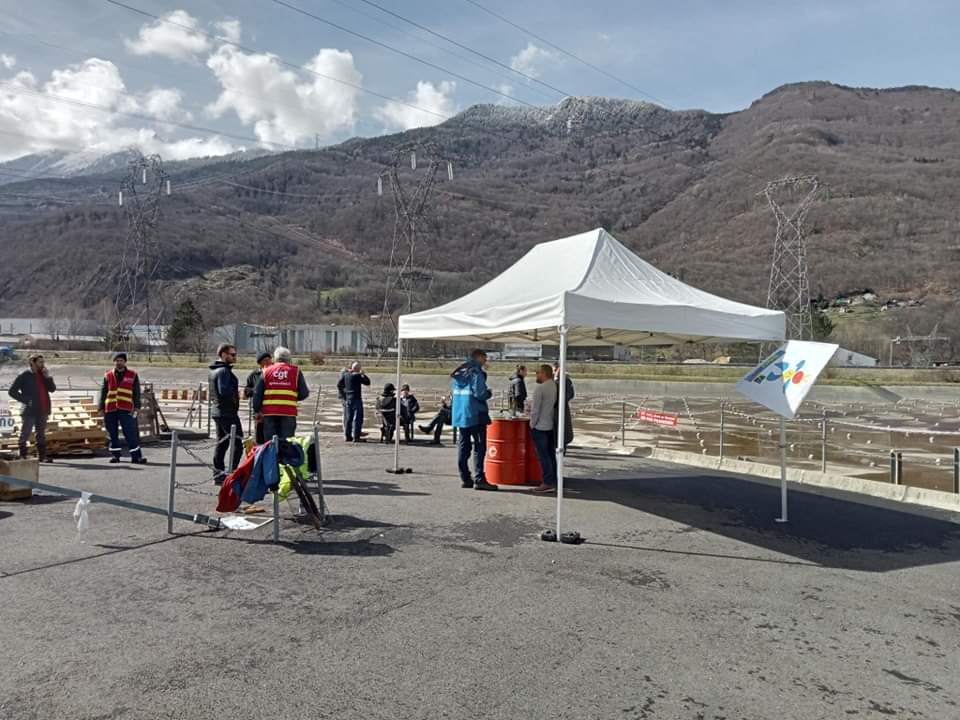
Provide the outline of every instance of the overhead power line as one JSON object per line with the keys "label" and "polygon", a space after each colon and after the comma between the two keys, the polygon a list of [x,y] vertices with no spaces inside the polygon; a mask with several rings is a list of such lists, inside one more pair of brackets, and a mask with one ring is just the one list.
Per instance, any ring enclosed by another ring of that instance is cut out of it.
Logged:
{"label": "overhead power line", "polygon": [[[506,72],[493,67],[489,63],[481,62],[476,59],[447,47],[443,43],[432,41],[422,34],[417,34],[395,23],[390,22],[372,12],[366,11],[345,0],[328,0],[334,3],[394,31],[419,43],[427,44],[445,54],[511,82],[516,80],[515,71]],[[534,86],[527,86],[526,89],[552,101],[555,97],[553,92]]]}
{"label": "overhead power line", "polygon": [[475,0],[464,0],[481,10],[563,54],[605,76],[670,109],[674,109],[671,105],[631,83],[615,75],[573,53],[543,37],[488,8]]}
{"label": "overhead power line", "polygon": [[5,169],[0,170],[0,175],[5,175],[7,176],[24,178],[28,180],[45,179],[59,180],[66,179],[66,176],[62,176],[43,174],[32,174],[15,171],[4,168]]}
{"label": "overhead power line", "polygon": [[560,89],[533,76],[516,69],[486,54],[469,47],[449,37],[380,5],[372,0],[359,0],[415,27],[477,56],[531,82],[535,83],[563,96],[571,96],[569,92]]}
{"label": "overhead power line", "polygon": [[[390,45],[364,34],[358,32],[298,7],[282,0],[271,0],[276,4],[282,6],[311,19],[383,48],[431,68],[447,74],[477,87],[497,95],[530,107],[537,107],[536,105],[510,95],[483,83]],[[113,3],[117,0],[106,0]]]}
{"label": "overhead power line", "polygon": [[0,84],[8,88],[6,92],[87,108],[149,122],[172,126],[191,131],[204,133],[227,138],[292,149],[296,149],[296,146],[284,143],[265,141],[255,137],[235,134],[201,126],[178,122],[145,114],[122,111],[112,107],[79,100],[50,93],[29,90],[21,87],[9,81],[0,80]]}
{"label": "overhead power line", "polygon": [[[35,35],[26,34],[16,36],[18,40],[23,40],[68,53],[78,58],[89,59],[95,58],[113,63],[119,70],[128,67],[126,61],[121,62],[114,57],[107,56],[100,52],[92,52],[81,48],[71,47],[42,40]],[[159,70],[152,66],[145,66],[139,63],[136,67],[137,72],[145,72],[162,79],[171,80],[175,83],[181,83],[183,78],[177,76],[172,73]],[[255,99],[261,99],[262,95],[244,92],[231,87],[230,94]],[[205,106],[194,103],[186,106],[206,110]],[[87,87],[99,87],[113,91],[113,86],[101,86],[91,84]],[[14,34],[0,29],[0,35],[14,36]],[[125,94],[135,98],[130,92]]]}
{"label": "overhead power line", "polygon": [[[317,71],[304,65],[293,63],[273,54],[278,63],[292,69],[343,85],[387,101],[392,102],[446,120],[449,116],[369,89],[357,84],[329,75]],[[262,54],[262,51],[231,41],[226,38],[159,16],[116,0],[104,0],[108,3],[125,9],[148,18],[201,35],[220,43],[231,46],[250,54]]]}

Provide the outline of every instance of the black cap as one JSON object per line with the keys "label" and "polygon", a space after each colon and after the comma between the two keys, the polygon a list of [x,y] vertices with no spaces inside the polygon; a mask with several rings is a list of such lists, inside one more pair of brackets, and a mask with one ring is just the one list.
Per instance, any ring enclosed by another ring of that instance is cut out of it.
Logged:
{"label": "black cap", "polygon": [[258,365],[265,359],[272,359],[272,354],[268,351],[261,351],[257,356],[256,361]]}
{"label": "black cap", "polygon": [[118,351],[114,353],[112,358],[114,362],[115,361],[120,358],[122,358],[125,360],[129,359],[128,358],[127,353],[123,351]]}

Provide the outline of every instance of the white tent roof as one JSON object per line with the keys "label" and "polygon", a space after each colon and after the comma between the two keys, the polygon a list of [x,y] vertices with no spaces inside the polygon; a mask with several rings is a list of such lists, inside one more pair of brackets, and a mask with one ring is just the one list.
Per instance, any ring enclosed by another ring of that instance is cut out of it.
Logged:
{"label": "white tent roof", "polygon": [[692,342],[731,340],[783,340],[785,335],[784,313],[723,299],[692,287],[656,269],[636,255],[601,228],[577,235],[536,245],[527,254],[500,275],[478,289],[443,306],[399,317],[399,334],[402,339],[450,338],[554,344],[559,342],[558,326],[567,325],[569,345],[664,345]]}

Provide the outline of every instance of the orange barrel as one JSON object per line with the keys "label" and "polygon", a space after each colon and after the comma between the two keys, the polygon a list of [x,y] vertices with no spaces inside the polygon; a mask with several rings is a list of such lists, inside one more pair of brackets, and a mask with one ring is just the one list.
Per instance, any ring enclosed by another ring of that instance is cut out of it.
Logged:
{"label": "orange barrel", "polygon": [[532,432],[527,424],[526,451],[527,456],[525,474],[527,483],[539,485],[542,481],[542,470],[533,440]]}
{"label": "orange barrel", "polygon": [[487,443],[484,470],[488,482],[499,485],[524,485],[526,480],[528,422],[524,419],[497,418],[487,427]]}

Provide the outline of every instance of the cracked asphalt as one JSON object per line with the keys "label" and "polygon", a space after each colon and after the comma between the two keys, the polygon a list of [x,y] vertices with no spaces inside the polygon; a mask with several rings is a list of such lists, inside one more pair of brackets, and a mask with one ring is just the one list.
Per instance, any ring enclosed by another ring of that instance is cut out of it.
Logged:
{"label": "cracked asphalt", "polygon": [[[269,542],[269,527],[249,532],[211,532],[182,521],[168,537],[165,518],[94,504],[85,542],[78,542],[71,516],[75,501],[40,493],[29,503],[0,503],[0,646],[0,719],[9,720],[175,718],[471,718],[724,719],[960,718],[960,524],[797,491],[791,494],[791,524],[776,525],[777,489],[737,477],[583,450],[571,452],[567,527],[581,531],[587,543],[571,547],[540,542],[537,534],[553,522],[555,500],[523,491],[484,493],[459,488],[452,448],[403,448],[413,474],[387,475],[392,450],[383,446],[326,444],[324,463],[327,498],[337,522],[322,534],[285,521],[280,545]],[[148,448],[149,467],[107,466],[106,458],[63,460],[41,470],[44,481],[163,506],[166,498],[166,449]],[[177,492],[179,510],[211,512],[204,466],[183,455],[178,476],[201,492]]]}

